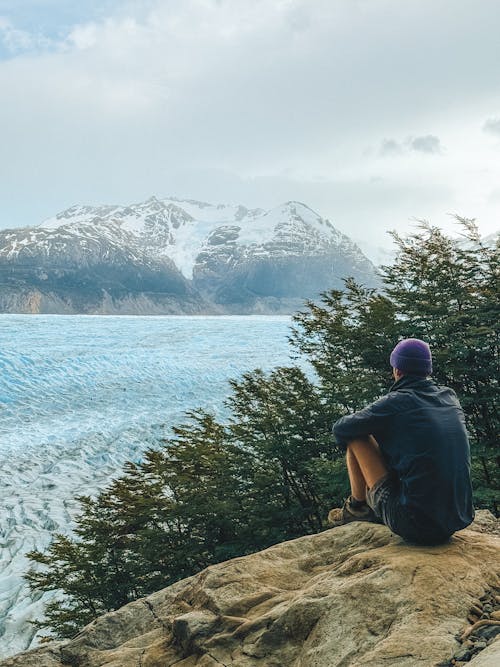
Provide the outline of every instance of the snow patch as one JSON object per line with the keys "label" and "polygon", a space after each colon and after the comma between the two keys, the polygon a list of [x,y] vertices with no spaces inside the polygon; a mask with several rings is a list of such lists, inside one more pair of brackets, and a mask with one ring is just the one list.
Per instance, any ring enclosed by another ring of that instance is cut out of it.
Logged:
{"label": "snow patch", "polygon": [[[329,220],[323,218],[304,203],[291,201],[268,211],[261,209],[249,209],[241,205],[213,204],[192,200],[182,200],[174,198],[158,199],[153,197],[145,201],[127,206],[74,206],[43,222],[37,229],[48,234],[45,238],[36,237],[32,242],[38,244],[49,244],[55,240],[57,233],[67,235],[76,234],[83,240],[84,236],[97,242],[102,238],[113,244],[124,245],[134,249],[134,255],[144,254],[169,258],[187,279],[192,279],[199,254],[208,247],[214,253],[214,247],[207,244],[207,240],[218,228],[227,226],[240,227],[236,241],[242,252],[242,257],[261,257],[302,253],[323,253],[335,248],[357,260],[365,260],[359,248],[336,229]],[[11,252],[16,252],[16,246],[11,242]]]}

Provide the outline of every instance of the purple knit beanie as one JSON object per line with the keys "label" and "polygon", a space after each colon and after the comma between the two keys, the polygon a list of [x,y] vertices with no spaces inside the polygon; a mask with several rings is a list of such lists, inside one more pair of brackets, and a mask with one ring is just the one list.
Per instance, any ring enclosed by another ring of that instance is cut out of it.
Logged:
{"label": "purple knit beanie", "polygon": [[420,339],[410,338],[399,341],[393,350],[390,356],[390,363],[393,368],[396,368],[403,373],[416,375],[425,377],[432,374],[432,358],[430,348],[428,344]]}

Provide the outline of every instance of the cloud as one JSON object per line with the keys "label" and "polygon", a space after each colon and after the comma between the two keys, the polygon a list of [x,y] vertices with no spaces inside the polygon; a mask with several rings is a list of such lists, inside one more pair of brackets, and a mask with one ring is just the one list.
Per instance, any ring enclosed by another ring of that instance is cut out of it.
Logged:
{"label": "cloud", "polygon": [[[490,141],[480,129],[490,110],[500,103],[495,85],[500,7],[495,0],[485,0],[476,7],[455,13],[453,0],[436,3],[429,0],[381,0],[375,4],[361,0],[133,0],[74,3],[54,0],[0,1],[1,13],[6,13],[1,35],[11,34],[10,50],[0,55],[2,150],[0,154],[0,226],[34,223],[75,202],[135,201],[152,194],[188,196],[268,206],[309,192],[311,204],[335,220],[342,204],[342,215],[349,224],[376,234],[409,218],[465,207],[465,213],[494,215],[487,206],[486,194],[500,178]],[[399,206],[387,207],[383,197],[368,196],[370,179],[383,183]],[[354,205],[356,186],[370,204],[370,209]],[[471,20],[483,26],[480,37],[470,36]],[[406,197],[417,182],[423,187],[419,197]],[[486,167],[492,172],[486,176],[472,170]],[[421,34],[426,33],[426,50],[421,49]],[[317,182],[341,184],[318,188]],[[341,188],[347,188],[350,196],[342,197]],[[460,47],[466,40],[470,47],[466,52]],[[282,174],[292,174],[284,186]],[[40,34],[51,43],[44,48]]]}
{"label": "cloud", "polygon": [[496,135],[500,135],[500,118],[496,117],[498,118],[493,118],[487,119],[483,126],[483,130],[488,133]]}
{"label": "cloud", "polygon": [[379,154],[382,156],[390,156],[399,155],[403,153],[403,149],[402,145],[393,139],[384,139],[380,145]]}
{"label": "cloud", "polygon": [[429,154],[442,154],[442,149],[440,140],[437,136],[430,134],[414,137],[409,137],[400,142],[394,139],[384,139],[381,143],[378,153],[383,157],[390,156],[388,157],[400,156],[411,151]]}
{"label": "cloud", "polygon": [[33,34],[28,31],[15,28],[9,19],[0,16],[0,42],[8,53],[12,55],[47,47],[51,41],[39,34]]}
{"label": "cloud", "polygon": [[431,154],[440,154],[442,151],[440,140],[437,136],[431,134],[427,134],[429,135],[420,136],[410,139],[409,143],[411,150],[424,153]]}
{"label": "cloud", "polygon": [[500,187],[496,187],[489,193],[488,198],[489,202],[494,205],[496,206],[500,205]]}

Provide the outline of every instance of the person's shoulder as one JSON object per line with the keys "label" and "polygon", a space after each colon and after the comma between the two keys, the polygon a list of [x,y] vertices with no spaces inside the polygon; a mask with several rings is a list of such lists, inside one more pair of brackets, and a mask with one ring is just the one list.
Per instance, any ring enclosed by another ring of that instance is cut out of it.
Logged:
{"label": "person's shoulder", "polygon": [[454,389],[444,384],[437,383],[436,381],[430,378],[430,383],[436,392],[438,392],[452,396],[457,396],[457,395]]}
{"label": "person's shoulder", "polygon": [[398,391],[390,391],[382,396],[376,400],[391,403],[395,403],[399,402],[403,399],[405,391],[400,390]]}
{"label": "person's shoulder", "polygon": [[463,410],[459,397],[454,389],[446,385],[437,383],[433,381],[434,395],[434,399],[439,406],[461,410]]}
{"label": "person's shoulder", "polygon": [[390,391],[387,393],[380,397],[372,403],[370,407],[376,410],[376,409],[385,408],[391,410],[398,410],[407,403],[408,399],[407,395],[401,391]]}
{"label": "person's shoulder", "polygon": [[459,403],[459,399],[457,394],[456,391],[452,388],[448,386],[444,385],[436,385],[440,393],[443,397],[447,397],[451,400],[457,402],[455,403]]}
{"label": "person's shoulder", "polygon": [[412,386],[406,386],[402,387],[399,387],[395,390],[391,390],[387,395],[387,405],[391,407],[392,410],[399,412],[403,412],[413,408],[418,400],[418,392]]}

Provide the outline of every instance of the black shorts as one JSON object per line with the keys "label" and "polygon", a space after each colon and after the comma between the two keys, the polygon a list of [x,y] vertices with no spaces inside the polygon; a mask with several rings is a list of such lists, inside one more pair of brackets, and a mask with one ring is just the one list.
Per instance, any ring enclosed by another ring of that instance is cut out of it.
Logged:
{"label": "black shorts", "polygon": [[388,473],[375,484],[372,488],[367,491],[367,503],[390,530],[401,537],[406,541],[414,544],[427,545],[436,545],[449,541],[450,535],[442,532],[429,520],[412,508],[401,504],[399,479],[394,474]]}

